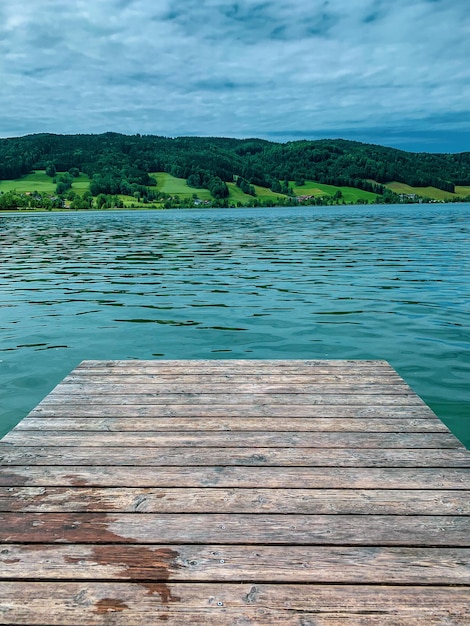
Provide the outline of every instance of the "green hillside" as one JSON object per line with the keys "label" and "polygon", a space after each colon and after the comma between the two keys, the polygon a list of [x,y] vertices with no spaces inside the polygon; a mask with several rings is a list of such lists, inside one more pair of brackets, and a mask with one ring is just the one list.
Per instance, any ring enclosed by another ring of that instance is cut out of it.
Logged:
{"label": "green hillside", "polygon": [[398,182],[386,183],[387,188],[398,194],[413,195],[417,195],[421,197],[426,197],[437,201],[452,199],[456,194],[446,191],[441,190],[431,186],[425,187],[415,187]]}
{"label": "green hillside", "polygon": [[172,196],[177,195],[181,198],[192,198],[195,193],[200,200],[210,200],[213,198],[207,189],[199,188],[195,188],[188,186],[185,179],[179,178],[165,172],[153,172],[149,174],[157,181],[157,190]]}
{"label": "green hillside", "polygon": [[296,196],[304,196],[325,197],[325,196],[333,198],[340,191],[342,200],[349,204],[355,204],[359,201],[363,202],[372,203],[376,201],[378,194],[347,186],[337,186],[324,184],[312,181],[306,181],[304,185],[299,185],[292,182],[291,185]]}
{"label": "green hillside", "polygon": [[[395,181],[382,184],[375,179],[350,178],[335,172],[340,158],[346,158],[346,148],[352,149],[347,160],[361,162],[353,154],[358,144],[364,152],[375,147],[338,140],[327,145],[323,142],[293,142],[282,146],[259,140],[238,140],[211,138],[181,138],[182,143],[165,145],[168,170],[147,168],[142,158],[126,165],[127,153],[134,145],[134,139],[108,133],[108,135],[89,136],[100,144],[106,136],[116,149],[112,165],[109,158],[98,152],[87,155],[88,164],[83,165],[83,170],[72,164],[75,154],[41,161],[43,165],[53,165],[58,173],[54,178],[37,168],[22,176],[5,180],[5,166],[0,181],[0,208],[99,208],[142,207],[172,208],[197,206],[202,203],[212,206],[264,206],[284,204],[354,204],[358,203],[428,201],[446,202],[467,201],[470,196],[470,184],[442,183],[441,188],[434,185],[419,185]],[[467,153],[460,155],[440,155],[448,159],[455,157],[460,164],[454,181],[467,182]],[[320,173],[328,182],[313,178],[304,178],[303,173],[308,170],[305,159],[312,160],[314,170],[321,162]],[[60,193],[56,184],[67,171],[80,170],[79,176],[68,176],[71,187]],[[278,174],[290,173],[296,159],[303,175],[287,178],[266,173],[269,168]],[[45,136],[58,138],[73,146],[79,141],[76,136]],[[118,137],[124,142],[131,141],[125,152],[119,152],[115,145]],[[427,155],[428,160],[435,165],[437,155]],[[428,180],[442,181],[432,172]],[[387,155],[400,152],[383,148]],[[278,161],[282,155],[286,163]],[[158,143],[159,138],[149,138]],[[245,192],[254,191],[254,195]]]}
{"label": "green hillside", "polygon": [[[56,188],[56,183],[53,182],[54,179],[45,174],[44,170],[36,170],[22,177],[10,180],[0,180],[0,192],[6,193],[13,191],[20,193],[31,193],[36,191],[40,194],[47,194],[54,195]],[[85,192],[89,187],[90,180],[85,174],[81,174],[73,179],[72,188],[76,193],[81,194]],[[61,172],[56,174],[60,176]]]}
{"label": "green hillside", "polygon": [[[177,195],[181,198],[193,198],[195,194],[198,199],[212,201],[213,198],[208,190],[203,188],[195,188],[188,186],[185,179],[175,177],[165,172],[154,172],[150,174],[157,181],[157,190],[169,195],[173,196]],[[253,196],[245,193],[233,182],[227,182],[227,186],[229,190],[228,201],[231,205],[239,203],[247,204],[253,201]],[[276,200],[287,197],[285,195],[275,193],[265,187],[255,186],[256,198],[263,201],[268,200]]]}
{"label": "green hillside", "polygon": [[428,198],[438,201],[451,201],[458,198],[462,198],[470,196],[470,186],[456,186],[454,192],[445,191],[432,186],[422,187],[411,186],[404,183],[396,182],[386,183],[385,186],[396,194],[417,195],[421,197]]}
{"label": "green hillside", "polygon": [[255,184],[254,186],[257,198],[261,200],[276,200],[280,198],[285,200],[287,197],[285,194],[277,193],[265,187],[260,186]]}
{"label": "green hillside", "polygon": [[[288,181],[309,181],[304,185],[294,185],[295,194],[316,198],[338,196],[345,202],[370,202],[383,193],[385,202],[401,202],[400,193],[415,191],[437,200],[448,198],[454,200],[465,197],[470,186],[470,152],[455,154],[410,153],[387,147],[339,139],[304,140],[279,143],[258,139],[239,139],[215,137],[179,137],[175,138],[107,133],[99,135],[57,135],[45,133],[16,138],[0,139],[0,181],[16,181],[16,190],[34,170],[55,169],[58,173],[77,169],[90,179],[90,195],[128,196],[144,203],[169,203],[168,196],[179,196],[186,204],[195,194],[224,206],[229,202],[243,202],[252,187],[257,189],[258,202],[286,202]],[[36,178],[36,184],[46,190],[50,182]],[[237,180],[246,194],[242,195],[231,184]],[[391,181],[408,186],[395,188],[399,193],[395,195]],[[75,192],[86,187],[75,181]]]}
{"label": "green hillside", "polygon": [[[260,185],[253,185],[256,196],[244,193],[234,182],[227,182],[228,193],[227,205],[242,206],[257,204],[280,204],[301,202],[314,203],[320,199],[325,203],[337,202],[341,204],[374,203],[381,195],[350,186],[325,184],[307,179],[304,184],[299,184],[294,181],[288,183],[296,198],[289,198],[286,194],[278,193]],[[126,194],[118,194],[114,197],[125,207],[146,208],[152,207],[179,206],[179,201],[185,206],[195,206],[200,200],[213,204],[214,199],[208,189],[190,187],[186,180],[166,172],[149,172],[157,185],[145,187],[159,196],[151,200]],[[0,193],[14,192],[28,195],[36,192],[41,195],[55,196],[56,186],[52,177],[46,175],[44,170],[36,170],[25,176],[11,180],[0,180]],[[452,201],[470,197],[470,186],[455,186],[455,193],[432,187],[417,187],[394,181],[383,186],[406,201],[408,196],[414,195],[436,201]],[[86,174],[81,173],[78,177],[73,178],[72,190],[79,196],[90,189],[90,180]],[[70,201],[65,200],[65,207],[70,206]],[[110,206],[120,206],[115,200]],[[375,185],[377,181],[368,181]]]}
{"label": "green hillside", "polygon": [[231,182],[226,182],[229,190],[229,195],[228,199],[231,204],[235,204],[240,203],[245,204],[250,202],[254,198],[249,195],[244,193],[235,183]]}
{"label": "green hillside", "polygon": [[0,180],[0,192],[5,192],[16,191],[20,193],[29,193],[33,192],[53,194],[56,186],[53,182],[52,178],[48,176],[42,171],[34,171],[33,173],[11,180]]}
{"label": "green hillside", "polygon": [[[288,183],[295,196],[290,198],[286,194],[278,193],[260,185],[254,185],[255,196],[245,193],[233,182],[227,182],[228,193],[227,204],[232,206],[273,203],[272,205],[299,202],[313,203],[321,199],[326,203],[336,202],[340,204],[373,203],[382,197],[378,194],[349,186],[331,185],[308,180],[303,184],[299,184],[294,181]],[[118,194],[114,196],[121,201],[124,207],[148,208],[150,206],[162,208],[169,205],[178,206],[180,201],[186,206],[192,206],[199,201],[206,201],[212,204],[215,200],[208,189],[190,187],[184,178],[180,178],[166,172],[150,172],[156,184],[146,187],[148,191],[153,191],[159,196],[151,200],[126,194]],[[28,194],[35,193],[55,196],[56,185],[51,177],[46,175],[44,170],[36,170],[30,174],[13,180],[0,180],[0,193],[14,192]],[[453,201],[456,197],[464,198],[470,196],[470,186],[457,186],[454,193],[431,187],[415,187],[397,182],[391,182],[384,186],[396,194],[407,196],[415,195],[437,201]],[[81,174],[73,180],[72,189],[76,194],[81,195],[90,188],[90,179],[85,174]],[[66,200],[66,207],[71,204]]]}

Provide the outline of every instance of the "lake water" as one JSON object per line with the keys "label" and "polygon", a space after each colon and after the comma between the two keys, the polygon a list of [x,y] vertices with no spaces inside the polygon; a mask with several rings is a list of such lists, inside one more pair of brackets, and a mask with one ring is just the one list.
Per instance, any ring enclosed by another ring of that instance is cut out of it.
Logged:
{"label": "lake water", "polygon": [[386,359],[463,441],[470,447],[470,204],[385,207],[381,206],[127,212],[0,215],[0,436],[13,426],[83,359],[156,359],[239,358],[262,359]]}

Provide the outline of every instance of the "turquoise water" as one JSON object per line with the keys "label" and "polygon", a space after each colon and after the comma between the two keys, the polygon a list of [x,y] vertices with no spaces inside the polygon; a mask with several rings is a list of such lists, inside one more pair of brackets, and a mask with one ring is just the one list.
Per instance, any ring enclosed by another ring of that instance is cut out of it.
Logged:
{"label": "turquoise water", "polygon": [[470,446],[470,344],[469,321],[470,285],[470,204],[381,207],[300,208],[14,215],[0,216],[0,435],[13,426],[83,359],[312,358],[387,359],[462,440]]}

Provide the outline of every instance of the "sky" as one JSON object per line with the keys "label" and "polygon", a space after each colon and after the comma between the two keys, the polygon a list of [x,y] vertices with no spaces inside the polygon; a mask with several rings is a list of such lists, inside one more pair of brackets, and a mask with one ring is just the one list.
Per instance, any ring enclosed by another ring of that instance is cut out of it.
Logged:
{"label": "sky", "polygon": [[392,146],[411,151],[452,152],[470,151],[470,0],[115,0],[0,0],[0,138],[43,132],[66,133],[99,133],[108,131],[135,134],[259,137],[275,141],[339,137]]}

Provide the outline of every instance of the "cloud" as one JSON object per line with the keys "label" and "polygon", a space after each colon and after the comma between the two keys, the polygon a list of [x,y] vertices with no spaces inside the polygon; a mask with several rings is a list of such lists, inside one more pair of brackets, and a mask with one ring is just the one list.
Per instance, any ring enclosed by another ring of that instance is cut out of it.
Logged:
{"label": "cloud", "polygon": [[[176,9],[172,8],[161,17],[175,25],[184,36],[190,37],[201,28],[205,31],[205,37],[210,40],[239,42],[254,45],[265,39],[274,40],[294,40],[300,37],[319,36],[326,36],[337,20],[337,16],[329,11],[327,2],[314,2],[307,12],[301,3],[263,2],[248,0],[230,3],[222,2],[193,2],[188,0]],[[295,19],[296,13],[301,17],[301,22]]]}
{"label": "cloud", "polygon": [[390,129],[411,129],[437,137],[436,132],[470,131],[470,35],[470,23],[466,0],[443,2],[436,0],[350,0],[345,11],[345,0],[235,0],[183,0],[179,2],[142,0],[77,0],[73,3],[62,0],[37,0],[22,6],[12,3],[0,6],[0,104],[2,112],[1,136],[38,132],[100,132],[109,130],[163,134],[209,134],[231,136],[287,136],[298,133],[323,134],[338,129],[351,136],[370,135]]}

